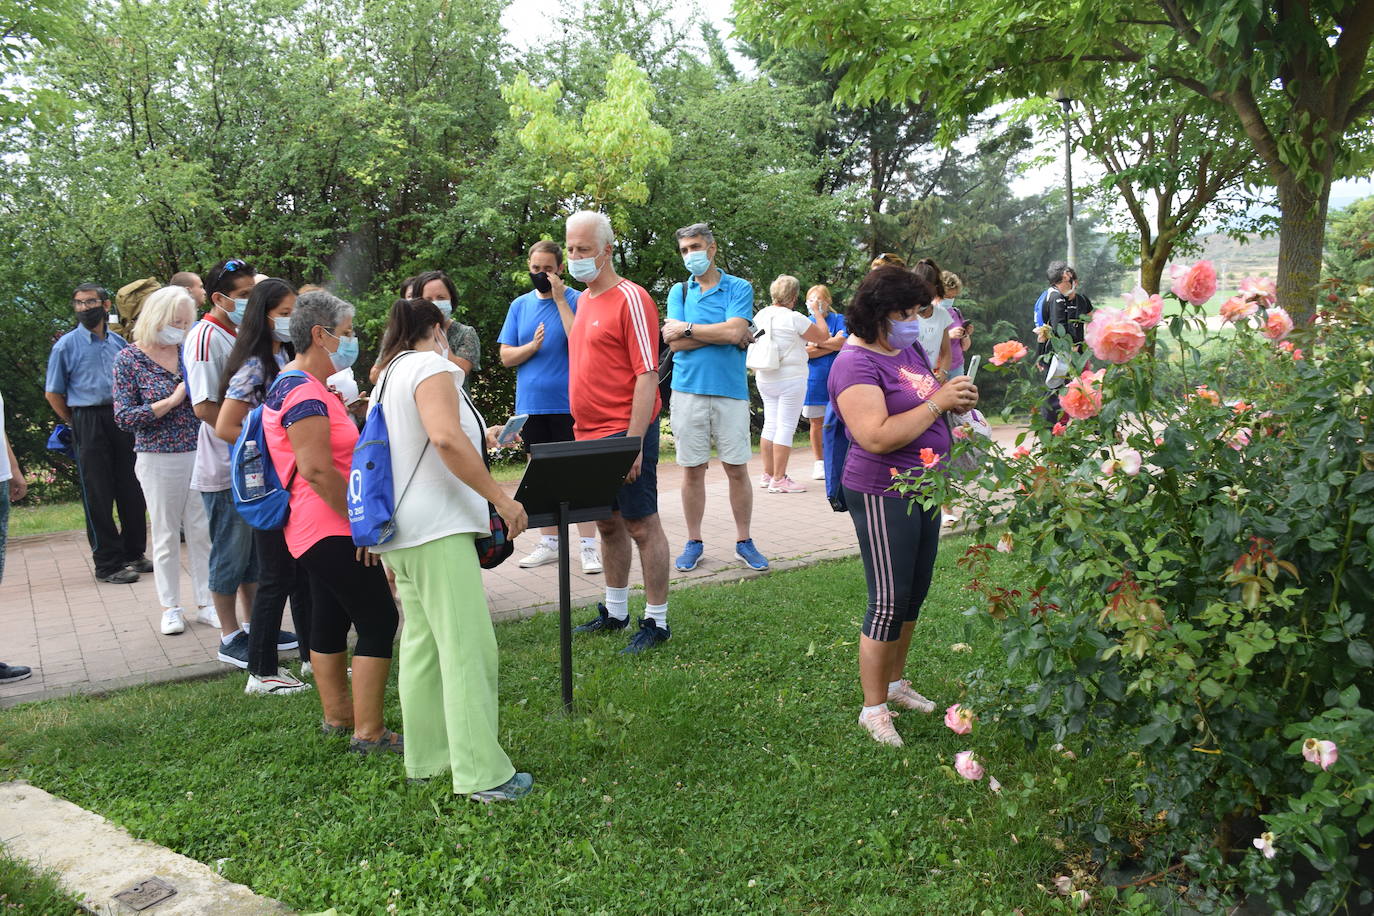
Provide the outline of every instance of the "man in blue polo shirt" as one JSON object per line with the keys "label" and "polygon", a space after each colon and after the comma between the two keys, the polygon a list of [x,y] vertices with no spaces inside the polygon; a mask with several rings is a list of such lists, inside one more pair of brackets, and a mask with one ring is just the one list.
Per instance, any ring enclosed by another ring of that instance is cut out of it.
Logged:
{"label": "man in blue polo shirt", "polygon": [[682,499],[689,540],[674,566],[683,572],[695,568],[703,555],[702,523],[705,507],[705,476],[713,442],[728,479],[731,507],[736,527],[736,557],[755,570],[768,569],[768,561],[754,545],[750,535],[753,496],[747,466],[752,453],[749,392],[744,352],[752,338],[751,325],[754,309],[753,287],[748,281],[725,273],[714,265],[718,247],[707,223],[697,223],[678,230],[675,238],[691,279],[674,285],[668,297],[668,317],[663,326],[663,339],[674,352],[671,406],[671,419],[678,464],[684,468]]}
{"label": "man in blue polo shirt", "polygon": [[[88,532],[97,580],[122,585],[138,581],[140,572],[152,572],[152,564],[145,556],[147,532],[146,505],[136,474],[133,437],[115,424],[112,403],[113,365],[117,353],[128,345],[123,338],[108,329],[109,294],[97,284],[83,284],[74,290],[73,305],[79,325],[59,338],[51,352],[46,375],[46,398],[61,421],[72,428]],[[120,523],[117,527],[112,513],[117,505]]]}
{"label": "man in blue polo shirt", "polygon": [[[555,242],[541,239],[529,248],[528,268],[533,289],[512,301],[498,338],[502,365],[516,369],[516,414],[529,415],[520,435],[527,446],[543,443],[574,441],[574,426],[569,404],[569,377],[568,332],[573,324],[579,293],[567,287],[561,278],[564,268],[562,248]],[[532,553],[518,561],[521,568],[531,568],[558,561],[557,527],[541,528],[542,539]],[[581,561],[584,574],[601,573],[602,565],[596,542],[594,522],[578,523],[581,540]]]}

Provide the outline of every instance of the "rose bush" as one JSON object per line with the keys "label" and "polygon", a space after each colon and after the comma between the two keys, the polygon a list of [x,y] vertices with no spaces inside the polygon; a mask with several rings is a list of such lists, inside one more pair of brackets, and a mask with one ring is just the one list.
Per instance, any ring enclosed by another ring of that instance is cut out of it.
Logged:
{"label": "rose bush", "polygon": [[[999,631],[1009,668],[972,674],[970,701],[980,714],[1017,728],[1029,742],[1072,742],[1081,753],[1131,754],[1140,764],[1134,791],[1150,835],[1104,822],[1100,808],[1070,813],[1102,856],[1146,857],[1146,867],[1186,864],[1198,886],[1223,899],[1239,892],[1265,895],[1303,912],[1327,912],[1342,902],[1373,901],[1374,870],[1359,859],[1374,838],[1374,420],[1374,289],[1331,289],[1316,323],[1298,328],[1272,304],[1271,284],[1253,279],[1226,312],[1230,325],[1208,343],[1225,358],[1204,361],[1191,340],[1206,327],[1203,304],[1215,289],[1215,272],[1199,266],[1176,273],[1173,302],[1144,347],[1108,346],[1105,365],[1057,337],[1054,352],[1070,366],[1060,422],[1045,423],[1035,408],[1045,395],[1038,375],[1020,384],[1021,406],[1033,424],[1010,456],[992,449],[969,479],[947,466],[902,484],[929,505],[955,501],[983,527],[1006,526],[1001,541],[1027,551],[1032,577],[1007,587],[984,576],[993,534],[964,557],[983,616]],[[1294,874],[1298,858],[1311,866],[1302,882]]]}

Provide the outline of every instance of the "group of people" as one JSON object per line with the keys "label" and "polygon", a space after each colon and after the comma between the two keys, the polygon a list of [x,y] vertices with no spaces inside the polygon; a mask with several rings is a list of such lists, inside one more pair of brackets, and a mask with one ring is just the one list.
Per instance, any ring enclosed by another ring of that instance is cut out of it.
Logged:
{"label": "group of people", "polygon": [[[489,530],[487,503],[503,517],[513,538],[526,529],[526,512],[494,482],[483,458],[500,427],[488,426],[465,389],[481,358],[476,332],[452,317],[457,289],[441,271],[407,280],[389,313],[373,372],[372,404],[385,409],[397,489],[394,538],[376,547],[355,548],[347,519],[346,490],[358,429],[351,369],[360,349],[350,304],[324,289],[295,289],[232,258],[191,282],[181,274],[144,300],[129,344],[108,327],[109,294],[95,286],[79,287],[72,302],[80,324],[54,345],[47,381],[48,400],[73,430],[97,579],[120,584],[153,571],[167,635],[183,631],[179,539],[185,538],[197,619],[221,628],[220,659],[249,669],[248,693],[293,693],[311,686],[280,666],[279,653],[302,646],[301,676],[312,674],[320,697],[323,734],[349,734],[351,751],[400,753],[413,780],[449,774],[455,791],[486,801],[521,797],[533,783],[500,748],[497,730],[497,653],[473,542]],[[668,414],[680,466],[688,540],[672,565],[693,570],[704,557],[705,479],[713,447],[726,473],[735,528],[734,556],[756,570],[769,563],[750,535],[753,495],[747,350],[761,338],[770,339],[776,359],[755,374],[764,409],[762,487],[780,495],[804,489],[788,473],[792,437],[802,416],[809,418],[820,478],[820,426],[828,404],[846,427],[850,445],[840,481],[860,545],[870,594],[860,646],[861,723],[881,743],[900,744],[887,704],[931,711],[903,674],[912,631],[930,582],[941,519],[892,491],[892,469],[920,474],[924,448],[947,456],[951,438],[944,412],[973,408],[978,390],[960,371],[971,327],[945,300],[957,295],[958,279],[926,259],[909,269],[890,255],[876,260],[841,319],[825,285],[808,289],[805,315],[796,310],[799,280],[780,275],[756,313],[752,284],[720,269],[712,229],[701,222],[675,232],[688,278],[669,291],[665,320],[647,290],[615,272],[613,229],[605,214],[584,210],[567,218],[564,243],[538,242],[527,253],[532,290],[512,302],[499,337],[501,363],[517,370],[516,412],[526,414],[525,443],[633,436],[641,445],[607,520],[581,529],[583,571],[604,571],[605,597],[577,634],[631,633],[623,652],[634,655],[667,642],[670,552],[656,502],[662,356],[672,355]],[[229,488],[229,450],[250,410],[259,406],[268,459],[289,495],[290,511],[282,530],[252,530],[236,512]],[[384,727],[382,702],[400,617],[388,573],[407,616],[400,642],[400,695],[406,738]],[[630,567],[638,552],[646,604],[630,628]],[[556,534],[547,531],[523,566],[539,565],[557,554]],[[280,627],[288,599],[300,637]],[[152,527],[153,559],[146,560],[145,508]],[[585,287],[580,293],[564,284],[564,271]],[[350,669],[348,630],[357,631]],[[202,295],[210,309],[196,321]]]}

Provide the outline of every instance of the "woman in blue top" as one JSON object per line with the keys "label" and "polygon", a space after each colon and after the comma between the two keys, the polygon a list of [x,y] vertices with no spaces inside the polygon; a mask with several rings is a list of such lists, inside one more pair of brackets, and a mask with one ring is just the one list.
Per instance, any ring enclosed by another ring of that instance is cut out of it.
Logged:
{"label": "woman in blue top", "polygon": [[808,344],[806,348],[808,359],[808,380],[802,415],[809,420],[810,443],[815,461],[812,479],[824,480],[823,421],[829,400],[827,382],[833,362],[847,335],[844,317],[833,310],[831,293],[827,285],[815,285],[808,290],[806,300],[808,311],[815,323],[826,331],[827,339],[818,344]]}

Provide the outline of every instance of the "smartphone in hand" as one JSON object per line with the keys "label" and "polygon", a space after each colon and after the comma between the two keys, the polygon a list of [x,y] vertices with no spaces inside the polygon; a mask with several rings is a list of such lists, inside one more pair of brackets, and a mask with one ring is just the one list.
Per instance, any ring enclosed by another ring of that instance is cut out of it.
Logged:
{"label": "smartphone in hand", "polygon": [[966,369],[966,374],[971,382],[975,381],[977,372],[980,365],[981,359],[981,355],[974,355],[968,361]]}
{"label": "smartphone in hand", "polygon": [[528,418],[528,414],[513,415],[497,434],[497,444],[501,446],[507,446],[515,441]]}

